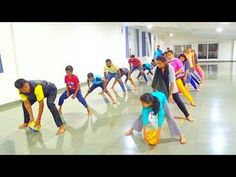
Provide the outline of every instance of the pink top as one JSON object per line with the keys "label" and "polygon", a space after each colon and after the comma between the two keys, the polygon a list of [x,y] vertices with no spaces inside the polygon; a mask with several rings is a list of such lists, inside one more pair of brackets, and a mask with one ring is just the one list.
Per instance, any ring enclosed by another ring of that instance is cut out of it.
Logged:
{"label": "pink top", "polygon": [[[174,59],[171,59],[169,63],[173,66],[175,72],[176,72],[180,69],[183,69],[183,64],[180,59],[176,58],[172,58]],[[175,77],[178,78],[184,76],[184,72],[179,74]]]}

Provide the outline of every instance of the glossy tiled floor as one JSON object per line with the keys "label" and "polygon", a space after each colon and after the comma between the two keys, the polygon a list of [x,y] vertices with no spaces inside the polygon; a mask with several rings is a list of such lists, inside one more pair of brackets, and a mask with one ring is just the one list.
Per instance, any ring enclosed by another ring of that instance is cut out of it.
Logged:
{"label": "glossy tiled floor", "polygon": [[[197,103],[197,107],[192,107],[186,103],[188,109],[196,121],[192,123],[188,122],[183,119],[177,119],[183,132],[187,139],[187,144],[181,145],[178,140],[171,137],[166,122],[164,125],[160,144],[154,147],[145,144],[140,133],[127,137],[122,134],[128,129],[139,114],[141,107],[139,100],[139,96],[143,93],[150,90],[150,83],[146,84],[141,81],[137,81],[139,87],[138,91],[133,91],[128,83],[128,94],[124,97],[118,84],[116,86],[117,95],[112,90],[111,93],[116,96],[119,104],[115,105],[106,102],[109,101],[99,94],[100,90],[95,90],[87,99],[88,104],[93,108],[94,115],[89,120],[86,115],[86,111],[81,104],[74,100],[69,99],[65,102],[64,109],[64,119],[67,125],[67,130],[65,134],[60,136],[55,136],[56,127],[52,118],[46,106],[43,116],[41,133],[32,133],[27,130],[17,130],[17,126],[23,120],[21,107],[20,106],[4,111],[0,112],[0,154],[236,154],[236,109],[234,104],[236,97],[235,91],[236,89],[236,63],[208,63],[201,65],[206,74],[206,80],[199,93],[192,91],[191,92]],[[182,113],[180,112],[175,104],[171,104],[171,108],[174,114],[182,117]],[[85,94],[87,88],[82,86],[82,92]],[[36,103],[33,110],[37,107]],[[184,102],[188,102],[183,98]]]}

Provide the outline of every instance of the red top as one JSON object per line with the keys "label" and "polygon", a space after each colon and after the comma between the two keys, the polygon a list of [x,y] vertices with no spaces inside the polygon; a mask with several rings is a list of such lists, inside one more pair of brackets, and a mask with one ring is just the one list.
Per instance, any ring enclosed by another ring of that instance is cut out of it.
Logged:
{"label": "red top", "polygon": [[131,63],[133,67],[137,67],[141,66],[141,61],[137,58],[130,58],[128,61],[129,65]]}
{"label": "red top", "polygon": [[79,84],[79,80],[77,76],[73,74],[72,73],[72,77],[71,75],[70,77],[66,75],[65,78],[65,82],[69,88],[69,90],[76,90],[78,88]]}

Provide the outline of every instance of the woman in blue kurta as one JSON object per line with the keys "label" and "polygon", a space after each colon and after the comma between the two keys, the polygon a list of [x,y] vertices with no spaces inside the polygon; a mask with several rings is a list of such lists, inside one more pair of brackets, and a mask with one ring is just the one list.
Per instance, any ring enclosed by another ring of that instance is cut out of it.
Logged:
{"label": "woman in blue kurta", "polygon": [[133,130],[135,130],[141,132],[142,128],[146,126],[149,122],[149,117],[152,116],[156,116],[158,121],[157,120],[158,128],[158,137],[160,140],[160,136],[161,130],[165,117],[167,118],[167,122],[172,136],[179,136],[181,144],[185,144],[186,140],[181,132],[179,127],[170,110],[168,105],[168,101],[164,93],[163,93],[159,91],[155,91],[155,92],[148,93],[144,93],[140,98],[143,107],[142,110],[141,114],[139,117],[134,123],[131,129],[126,132],[125,135],[129,135],[133,134]]}

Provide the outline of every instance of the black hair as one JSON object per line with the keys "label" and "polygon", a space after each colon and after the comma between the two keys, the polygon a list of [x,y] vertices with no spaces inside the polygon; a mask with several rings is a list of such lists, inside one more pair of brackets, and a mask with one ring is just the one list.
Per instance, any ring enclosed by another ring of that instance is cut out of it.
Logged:
{"label": "black hair", "polygon": [[134,55],[130,55],[130,58],[134,58],[136,56]]}
{"label": "black hair", "polygon": [[155,62],[154,58],[153,60],[152,58],[152,62]]}
{"label": "black hair", "polygon": [[144,94],[140,96],[140,100],[146,103],[152,103],[152,110],[154,113],[155,116],[159,111],[160,109],[160,102],[157,98],[153,96],[149,93],[144,93]]}
{"label": "black hair", "polygon": [[92,74],[91,72],[87,74],[88,79],[89,78],[94,77],[93,72]]}
{"label": "black hair", "polygon": [[166,54],[170,53],[173,54],[175,53],[171,50],[167,50],[169,51],[166,51]]}
{"label": "black hair", "polygon": [[73,67],[71,65],[67,65],[65,69],[65,71],[69,71],[73,72]]}
{"label": "black hair", "polygon": [[186,55],[184,54],[180,54],[178,58],[180,59],[180,57],[183,57],[185,62],[187,59]]}
{"label": "black hair", "polygon": [[164,56],[160,56],[156,58],[157,62],[158,60],[164,63],[168,61],[167,60]]}
{"label": "black hair", "polygon": [[142,64],[142,67],[146,67],[146,65],[144,64]]}
{"label": "black hair", "polygon": [[107,60],[104,62],[108,63],[106,62],[111,62],[111,59],[105,59]]}
{"label": "black hair", "polygon": [[17,89],[18,89],[22,88],[27,81],[25,79],[21,78],[17,80],[16,80],[14,84]]}

